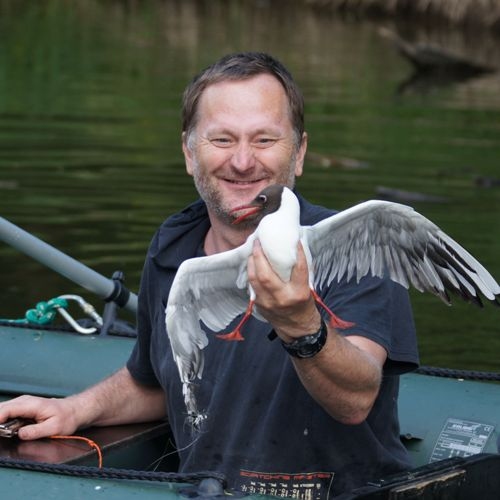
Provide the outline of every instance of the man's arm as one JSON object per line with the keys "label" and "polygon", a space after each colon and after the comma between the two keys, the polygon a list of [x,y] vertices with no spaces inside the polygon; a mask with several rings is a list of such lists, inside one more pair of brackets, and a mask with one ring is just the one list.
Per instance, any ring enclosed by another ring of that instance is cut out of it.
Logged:
{"label": "man's arm", "polygon": [[[360,424],[368,415],[377,397],[382,377],[382,370],[387,354],[382,346],[366,338],[359,336],[344,337],[333,328],[328,326],[327,342],[321,351],[313,357],[304,359],[293,358],[293,362],[299,377],[311,396],[333,417],[343,423],[350,424]],[[319,329],[321,318],[309,288],[306,258],[300,245],[297,264],[294,268],[290,282],[284,284],[273,271],[262,251],[260,245],[256,244],[248,265],[249,280],[256,293],[256,305],[265,318],[272,324],[279,337],[287,343]]]}
{"label": "man's arm", "polygon": [[77,429],[92,426],[101,426],[150,421],[165,418],[165,395],[162,389],[149,387],[141,384],[134,380],[126,368],[122,368],[110,377],[82,392],[62,399],[49,399],[25,395],[0,404],[0,423],[12,418],[20,417],[33,420],[35,424],[25,426],[19,430],[19,438],[27,440],[31,440],[58,434],[67,435],[73,434]]}
{"label": "man's arm", "polygon": [[382,367],[387,355],[385,349],[371,340],[361,337],[354,336],[344,337],[329,326],[329,331],[325,347],[313,358],[301,359],[293,358],[294,365],[301,381],[311,395],[327,411],[340,422],[347,424],[358,424],[364,421],[371,410],[379,391],[382,375]]}

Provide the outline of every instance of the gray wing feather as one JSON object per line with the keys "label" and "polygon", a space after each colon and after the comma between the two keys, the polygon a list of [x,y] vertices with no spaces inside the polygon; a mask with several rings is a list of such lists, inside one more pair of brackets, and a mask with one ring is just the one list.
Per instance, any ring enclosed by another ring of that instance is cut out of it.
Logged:
{"label": "gray wing feather", "polygon": [[246,287],[246,263],[253,244],[248,242],[233,250],[211,256],[189,259],[183,262],[177,272],[170,291],[165,313],[166,330],[170,340],[173,356],[176,363],[183,386],[183,392],[188,414],[199,419],[194,392],[194,384],[197,378],[201,380],[204,364],[203,349],[208,345],[208,338],[201,326],[200,319],[210,330],[217,331],[223,330],[232,320],[246,309],[249,296]]}
{"label": "gray wing feather", "polygon": [[407,288],[411,285],[420,291],[432,292],[449,305],[450,299],[447,291],[453,291],[465,300],[481,305],[480,293],[490,301],[498,302],[497,297],[500,293],[499,285],[485,268],[468,252],[433,223],[410,207],[394,203],[374,200],[359,204],[311,226],[305,226],[302,231],[309,245],[314,264],[314,285],[319,288],[329,284],[335,279],[359,280],[369,274],[378,277],[388,276],[394,281]]}

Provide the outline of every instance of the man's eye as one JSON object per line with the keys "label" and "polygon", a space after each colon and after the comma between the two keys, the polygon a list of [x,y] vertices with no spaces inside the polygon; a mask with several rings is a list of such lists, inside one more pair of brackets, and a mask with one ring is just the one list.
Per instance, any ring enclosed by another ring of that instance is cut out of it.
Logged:
{"label": "man's eye", "polygon": [[211,139],[211,142],[215,145],[221,147],[229,146],[231,144],[231,140],[229,138],[223,137],[219,137]]}
{"label": "man's eye", "polygon": [[255,142],[256,145],[262,147],[268,147],[272,145],[276,142],[276,139],[268,137],[264,137],[257,139]]}

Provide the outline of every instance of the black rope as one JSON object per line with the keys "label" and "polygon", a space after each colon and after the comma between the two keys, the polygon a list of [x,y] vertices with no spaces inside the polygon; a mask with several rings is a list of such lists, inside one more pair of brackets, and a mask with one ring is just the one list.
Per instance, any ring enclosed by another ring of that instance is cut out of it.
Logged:
{"label": "black rope", "polygon": [[86,466],[79,466],[63,464],[51,464],[0,457],[0,467],[10,468],[78,477],[94,478],[99,479],[110,479],[133,480],[179,483],[197,484],[205,479],[216,479],[225,488],[227,484],[224,474],[217,472],[205,471],[190,473],[178,473],[155,471],[140,471],[124,469],[90,467]]}
{"label": "black rope", "polygon": [[492,372],[468,370],[451,369],[438,367],[426,366],[420,366],[415,372],[420,374],[441,377],[453,378],[469,380],[496,381],[500,381],[500,373]]}

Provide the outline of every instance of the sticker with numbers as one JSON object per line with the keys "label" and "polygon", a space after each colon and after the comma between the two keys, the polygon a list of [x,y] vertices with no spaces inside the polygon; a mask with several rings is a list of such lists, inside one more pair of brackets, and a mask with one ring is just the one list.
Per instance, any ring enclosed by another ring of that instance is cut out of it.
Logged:
{"label": "sticker with numbers", "polygon": [[430,462],[434,462],[440,460],[457,456],[462,457],[470,456],[482,452],[486,444],[494,429],[494,425],[453,418],[448,418],[439,436],[431,456]]}
{"label": "sticker with numbers", "polygon": [[294,498],[301,500],[322,500],[327,499],[332,485],[334,473],[328,472],[284,473],[270,473],[242,470],[241,469],[237,489],[245,493],[250,494],[273,495],[273,496]]}

